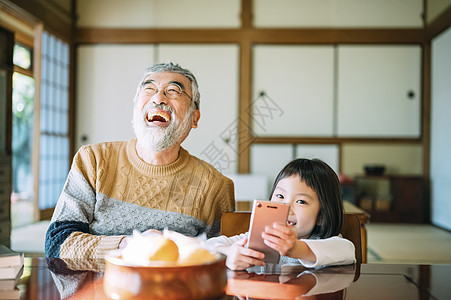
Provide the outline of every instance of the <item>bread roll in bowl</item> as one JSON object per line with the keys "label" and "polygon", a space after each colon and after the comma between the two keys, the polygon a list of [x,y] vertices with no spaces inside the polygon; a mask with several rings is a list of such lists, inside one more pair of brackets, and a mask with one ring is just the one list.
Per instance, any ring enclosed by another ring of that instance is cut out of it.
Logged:
{"label": "bread roll in bowl", "polygon": [[115,250],[105,254],[105,274],[103,280],[103,288],[106,295],[111,298],[116,299],[210,299],[224,295],[227,282],[225,259],[224,255],[214,254],[204,248],[202,239],[188,237],[178,234],[164,234],[147,236],[135,235],[129,241],[127,247],[122,250]]}
{"label": "bread roll in bowl", "polygon": [[122,253],[122,258],[129,263],[139,265],[147,265],[153,261],[173,263],[177,262],[179,255],[179,250],[177,244],[173,241],[161,235],[154,235],[150,236],[136,236],[129,241]]}

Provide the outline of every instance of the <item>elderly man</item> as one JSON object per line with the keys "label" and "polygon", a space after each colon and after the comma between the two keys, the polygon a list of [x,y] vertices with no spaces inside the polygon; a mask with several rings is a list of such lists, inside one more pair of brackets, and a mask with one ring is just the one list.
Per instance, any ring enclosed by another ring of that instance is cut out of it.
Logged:
{"label": "elderly man", "polygon": [[75,156],[67,180],[57,204],[46,237],[45,245],[46,257],[75,258],[102,258],[106,251],[125,247],[126,241],[125,236],[132,234],[134,229],[141,231],[169,229],[190,236],[196,236],[205,232],[208,238],[219,235],[220,218],[223,213],[234,210],[234,191],[233,182],[207,163],[189,154],[181,145],[192,128],[196,128],[200,116],[199,105],[200,97],[196,79],[191,72],[173,63],[156,64],[148,69],[138,86],[134,101],[133,126],[136,138],[125,142],[108,142],[81,147]]}

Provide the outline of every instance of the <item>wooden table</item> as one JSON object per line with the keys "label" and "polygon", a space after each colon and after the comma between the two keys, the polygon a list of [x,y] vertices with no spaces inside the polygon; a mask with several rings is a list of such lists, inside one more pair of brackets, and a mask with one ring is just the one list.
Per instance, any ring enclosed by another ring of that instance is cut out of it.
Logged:
{"label": "wooden table", "polygon": [[[363,264],[346,266],[324,268],[320,270],[309,270],[297,265],[287,265],[264,269],[256,268],[252,270],[237,272],[227,271],[227,283],[226,292],[219,299],[393,299],[448,299],[451,294],[451,286],[448,281],[451,276],[451,265],[411,265],[381,264]],[[101,268],[89,271],[75,269],[76,263],[63,261],[58,259],[32,258],[26,258],[25,270],[18,286],[20,290],[20,299],[41,299],[45,300],[62,299],[108,299],[103,291],[103,274]],[[92,262],[81,262],[80,268],[89,268]]]}

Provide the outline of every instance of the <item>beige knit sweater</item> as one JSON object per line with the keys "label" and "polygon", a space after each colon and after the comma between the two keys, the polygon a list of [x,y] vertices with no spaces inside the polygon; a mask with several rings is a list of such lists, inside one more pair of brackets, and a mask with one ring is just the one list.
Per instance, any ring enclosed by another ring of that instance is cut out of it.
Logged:
{"label": "beige knit sweater", "polygon": [[233,182],[207,163],[189,154],[185,149],[181,148],[178,159],[174,163],[163,166],[155,166],[145,163],[136,153],[136,138],[127,142],[115,142],[103,143],[82,147],[76,154],[66,182],[52,218],[52,222],[46,236],[46,256],[66,258],[102,258],[106,251],[116,249],[124,236],[132,234],[134,229],[141,231],[152,229],[162,230],[167,229],[176,231],[189,236],[196,236],[203,233],[210,237],[219,235],[220,218],[223,213],[234,209],[234,193]]}

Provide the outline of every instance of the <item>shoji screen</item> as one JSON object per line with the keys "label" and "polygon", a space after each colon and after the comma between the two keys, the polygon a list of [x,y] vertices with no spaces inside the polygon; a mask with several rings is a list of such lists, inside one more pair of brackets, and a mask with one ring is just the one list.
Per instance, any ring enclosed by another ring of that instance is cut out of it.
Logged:
{"label": "shoji screen", "polygon": [[68,172],[69,164],[69,146],[68,123],[69,101],[68,93],[69,87],[69,45],[54,36],[44,31],[42,41],[42,84],[40,110],[40,144],[39,167],[39,209],[41,210],[54,207],[62,190]]}

